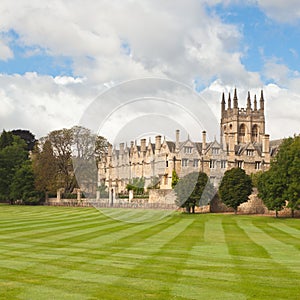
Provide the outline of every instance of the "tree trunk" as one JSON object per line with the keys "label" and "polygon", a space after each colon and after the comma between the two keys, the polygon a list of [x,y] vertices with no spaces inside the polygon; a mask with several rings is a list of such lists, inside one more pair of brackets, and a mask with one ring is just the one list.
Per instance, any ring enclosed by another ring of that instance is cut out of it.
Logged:
{"label": "tree trunk", "polygon": [[195,211],[195,205],[193,205],[192,208],[192,212],[194,215]]}
{"label": "tree trunk", "polygon": [[276,208],[275,213],[276,218],[278,218],[278,210]]}
{"label": "tree trunk", "polygon": [[291,212],[291,217],[294,218],[294,209],[292,207]]}

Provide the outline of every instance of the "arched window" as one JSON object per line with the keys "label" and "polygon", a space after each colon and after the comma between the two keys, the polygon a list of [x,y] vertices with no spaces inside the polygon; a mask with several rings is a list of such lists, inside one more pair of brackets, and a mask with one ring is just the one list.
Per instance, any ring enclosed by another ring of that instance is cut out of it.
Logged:
{"label": "arched window", "polygon": [[245,141],[246,129],[245,124],[241,124],[239,128],[239,142],[243,142],[242,143]]}
{"label": "arched window", "polygon": [[255,123],[255,125],[253,125],[252,130],[252,142],[258,142],[258,130],[259,132],[258,127]]}

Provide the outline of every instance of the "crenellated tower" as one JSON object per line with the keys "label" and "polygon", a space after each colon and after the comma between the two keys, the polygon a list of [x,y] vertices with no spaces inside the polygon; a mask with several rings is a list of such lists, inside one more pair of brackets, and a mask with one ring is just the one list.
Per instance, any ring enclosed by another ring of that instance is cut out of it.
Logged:
{"label": "crenellated tower", "polygon": [[256,94],[254,98],[253,106],[251,98],[249,91],[248,93],[247,100],[247,104],[246,108],[239,108],[239,106],[236,87],[234,90],[233,107],[231,107],[231,97],[229,92],[228,99],[228,105],[226,110],[225,93],[222,94],[221,109],[221,122],[220,126],[221,142],[223,145],[224,150],[234,151],[234,145],[251,143],[262,143],[265,135],[265,125],[264,102],[264,98],[263,91],[261,91],[260,100],[260,106],[258,110],[257,105]]}

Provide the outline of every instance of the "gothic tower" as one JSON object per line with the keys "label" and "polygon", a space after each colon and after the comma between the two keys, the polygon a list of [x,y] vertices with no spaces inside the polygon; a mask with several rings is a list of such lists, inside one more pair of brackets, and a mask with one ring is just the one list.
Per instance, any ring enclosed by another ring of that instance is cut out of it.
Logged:
{"label": "gothic tower", "polygon": [[226,106],[225,97],[224,92],[222,96],[221,107],[221,121],[220,126],[221,142],[223,145],[223,150],[230,149],[234,152],[234,145],[252,143],[262,143],[265,135],[265,125],[264,104],[264,100],[263,91],[261,91],[260,100],[260,106],[258,110],[257,106],[257,102],[256,95],[254,96],[253,107],[251,102],[250,92],[248,92],[247,103],[246,108],[239,108],[238,101],[237,92],[235,88],[233,99],[233,108],[231,105],[231,99],[230,92],[228,96],[227,107]]}

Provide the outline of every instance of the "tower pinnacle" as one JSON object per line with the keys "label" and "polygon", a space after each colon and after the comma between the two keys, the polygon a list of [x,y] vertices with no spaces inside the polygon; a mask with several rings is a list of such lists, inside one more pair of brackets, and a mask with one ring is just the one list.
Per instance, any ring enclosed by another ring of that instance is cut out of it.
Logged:
{"label": "tower pinnacle", "polygon": [[251,109],[251,102],[250,93],[248,90],[247,104],[247,109]]}
{"label": "tower pinnacle", "polygon": [[228,101],[228,109],[231,109],[231,96],[229,92]]}
{"label": "tower pinnacle", "polygon": [[261,90],[260,103],[260,110],[263,111],[264,111],[264,101],[263,90]]}
{"label": "tower pinnacle", "polygon": [[234,104],[234,108],[238,108],[238,104],[237,91],[235,87],[234,92],[234,99],[233,97]]}

